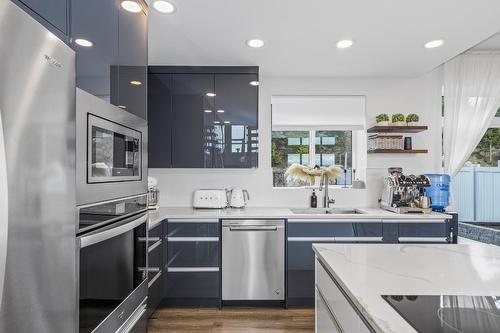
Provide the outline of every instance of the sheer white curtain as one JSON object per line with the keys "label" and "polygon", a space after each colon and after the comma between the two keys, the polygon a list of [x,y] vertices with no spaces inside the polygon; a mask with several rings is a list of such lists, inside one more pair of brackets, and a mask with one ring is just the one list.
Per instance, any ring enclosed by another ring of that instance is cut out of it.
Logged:
{"label": "sheer white curtain", "polygon": [[452,176],[456,175],[475,148],[490,125],[493,118],[500,105],[500,54],[463,54],[445,63],[444,96],[444,162],[445,172]]}

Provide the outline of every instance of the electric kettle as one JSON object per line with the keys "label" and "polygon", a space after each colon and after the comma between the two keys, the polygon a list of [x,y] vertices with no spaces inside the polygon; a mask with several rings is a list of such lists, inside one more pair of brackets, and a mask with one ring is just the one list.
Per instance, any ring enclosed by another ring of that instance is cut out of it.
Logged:
{"label": "electric kettle", "polygon": [[250,199],[248,191],[239,187],[236,187],[232,189],[230,199],[230,206],[234,208],[241,208],[245,207],[246,203],[246,201]]}

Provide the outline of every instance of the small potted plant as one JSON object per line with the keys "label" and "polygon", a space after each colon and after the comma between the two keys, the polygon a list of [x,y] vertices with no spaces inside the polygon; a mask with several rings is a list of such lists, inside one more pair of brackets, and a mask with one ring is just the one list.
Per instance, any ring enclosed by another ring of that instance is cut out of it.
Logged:
{"label": "small potted plant", "polygon": [[376,120],[377,126],[389,126],[389,116],[387,114],[383,113],[376,116]]}
{"label": "small potted plant", "polygon": [[405,117],[404,115],[400,113],[397,113],[392,115],[392,125],[395,126],[404,126],[406,125],[405,121]]}
{"label": "small potted plant", "polygon": [[408,126],[417,126],[419,121],[419,116],[416,114],[409,114],[408,116],[407,114],[406,121]]}

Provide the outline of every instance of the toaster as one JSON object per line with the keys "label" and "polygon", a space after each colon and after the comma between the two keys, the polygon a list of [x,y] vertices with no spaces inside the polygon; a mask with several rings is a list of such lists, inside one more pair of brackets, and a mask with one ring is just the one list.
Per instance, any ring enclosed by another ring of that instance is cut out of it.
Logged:
{"label": "toaster", "polygon": [[227,195],[227,191],[224,189],[202,189],[194,191],[193,206],[195,208],[205,208],[218,209],[227,207],[228,203]]}

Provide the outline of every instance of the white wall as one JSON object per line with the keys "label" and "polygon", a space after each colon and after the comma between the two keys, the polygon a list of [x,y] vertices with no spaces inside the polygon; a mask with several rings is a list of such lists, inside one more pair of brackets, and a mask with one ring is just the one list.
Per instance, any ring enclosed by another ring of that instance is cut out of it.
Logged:
{"label": "white wall", "polygon": [[248,205],[255,206],[270,206],[283,207],[308,205],[311,189],[272,189],[271,148],[271,95],[366,95],[367,121],[368,128],[375,124],[374,117],[380,113],[419,113],[421,123],[430,126],[428,131],[413,135],[413,148],[429,148],[429,154],[368,154],[366,174],[367,188],[363,190],[345,189],[333,189],[332,194],[338,205],[351,206],[376,206],[381,191],[383,176],[389,166],[402,166],[405,173],[420,173],[441,171],[441,99],[442,71],[439,69],[417,78],[330,78],[260,77],[259,98],[259,132],[260,136],[259,159],[259,168],[243,170],[229,169],[149,169],[149,175],[158,178],[161,192],[160,206],[191,206],[193,190],[203,188],[221,188],[239,186],[249,190],[251,199]]}

